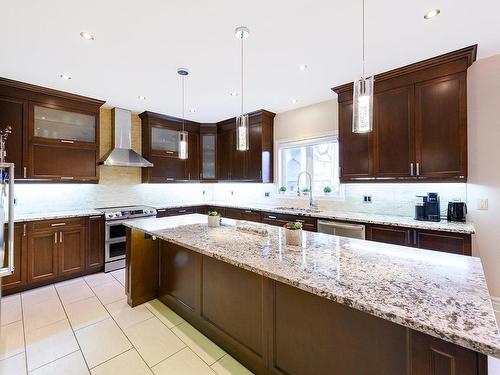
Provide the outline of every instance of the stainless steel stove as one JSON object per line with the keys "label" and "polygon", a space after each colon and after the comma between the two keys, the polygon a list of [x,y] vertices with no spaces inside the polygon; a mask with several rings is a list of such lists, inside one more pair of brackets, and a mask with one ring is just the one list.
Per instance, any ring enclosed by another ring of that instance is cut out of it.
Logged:
{"label": "stainless steel stove", "polygon": [[106,273],[115,270],[120,269],[125,267],[126,248],[126,227],[123,225],[125,221],[143,217],[156,216],[157,212],[155,208],[144,206],[129,206],[123,207],[100,208],[104,212],[105,220],[105,264],[104,269]]}

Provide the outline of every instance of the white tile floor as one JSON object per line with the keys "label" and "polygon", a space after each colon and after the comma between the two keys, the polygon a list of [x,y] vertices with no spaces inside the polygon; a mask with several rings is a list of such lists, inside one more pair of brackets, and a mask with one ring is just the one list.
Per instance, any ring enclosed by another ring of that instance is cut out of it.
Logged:
{"label": "white tile floor", "polygon": [[126,302],[124,287],[125,271],[120,270],[107,274],[101,273],[71,280],[2,298],[1,302],[0,331],[0,375],[34,374],[67,375],[91,374],[96,375],[114,374],[121,375],[161,374],[178,375],[247,375],[252,373],[158,300],[151,301],[135,308],[130,308]]}

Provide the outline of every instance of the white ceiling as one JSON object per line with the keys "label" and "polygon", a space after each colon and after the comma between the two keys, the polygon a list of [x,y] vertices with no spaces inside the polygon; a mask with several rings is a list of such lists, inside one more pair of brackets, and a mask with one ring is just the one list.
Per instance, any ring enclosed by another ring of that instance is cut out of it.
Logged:
{"label": "white ceiling", "polygon": [[[247,0],[99,0],[72,1],[64,0],[0,0],[0,76],[106,100],[106,106],[118,106],[138,112],[149,110],[177,116],[181,114],[180,81],[176,73],[178,67],[187,67],[190,71],[186,88],[186,108],[196,108],[195,114],[187,113],[187,117],[197,121],[217,121],[238,114],[240,98],[228,95],[233,91],[239,91],[239,42],[234,36],[234,27],[241,25],[249,26],[251,34],[246,43],[246,110],[264,109],[279,112],[335,97],[330,87],[354,80],[361,75],[361,0]],[[479,43],[478,58],[500,53],[500,0],[367,0],[367,73],[377,73],[473,44]],[[441,8],[441,16],[425,21],[423,16],[429,9]],[[97,38],[93,41],[85,41],[78,35],[83,30],[93,32]],[[66,81],[58,78],[61,73],[69,73],[73,79]],[[307,64],[308,69],[302,72],[297,69],[300,64]],[[146,95],[147,101],[137,100],[138,95]]]}

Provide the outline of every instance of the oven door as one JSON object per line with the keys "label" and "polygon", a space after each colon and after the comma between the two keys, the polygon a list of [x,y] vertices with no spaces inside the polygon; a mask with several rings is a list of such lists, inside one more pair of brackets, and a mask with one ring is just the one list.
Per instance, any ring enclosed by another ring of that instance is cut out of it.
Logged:
{"label": "oven door", "polygon": [[125,240],[126,236],[126,228],[123,224],[123,220],[119,221],[112,221],[106,222],[105,231],[105,238],[106,242],[111,241]]}
{"label": "oven door", "polygon": [[126,240],[122,240],[124,241],[107,242],[105,245],[105,262],[116,261],[114,260],[124,259],[126,255]]}
{"label": "oven door", "polygon": [[105,262],[113,261],[125,258],[126,252],[126,228],[123,224],[124,220],[119,221],[112,221],[106,222],[105,229]]}

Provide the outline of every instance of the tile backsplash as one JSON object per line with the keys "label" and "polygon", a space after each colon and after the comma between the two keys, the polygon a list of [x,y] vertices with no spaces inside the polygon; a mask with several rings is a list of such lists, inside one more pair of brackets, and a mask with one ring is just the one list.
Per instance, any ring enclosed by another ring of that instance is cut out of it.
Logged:
{"label": "tile backsplash", "polygon": [[[21,213],[56,211],[130,205],[160,205],[168,203],[182,203],[214,200],[228,202],[268,204],[268,205],[306,207],[309,198],[278,194],[276,184],[238,183],[198,184],[144,184],[131,182],[124,184],[106,183],[92,184],[17,184],[15,196],[17,201],[16,210]],[[341,197],[327,198],[322,195],[316,195],[320,209],[395,215],[402,216],[413,216],[416,196],[432,192],[438,192],[441,198],[442,211],[446,209],[448,201],[458,199],[466,202],[467,185],[463,183],[448,183],[402,184],[386,183],[380,184],[371,183],[367,184],[343,184]],[[363,195],[371,195],[372,203],[363,203]]]}

